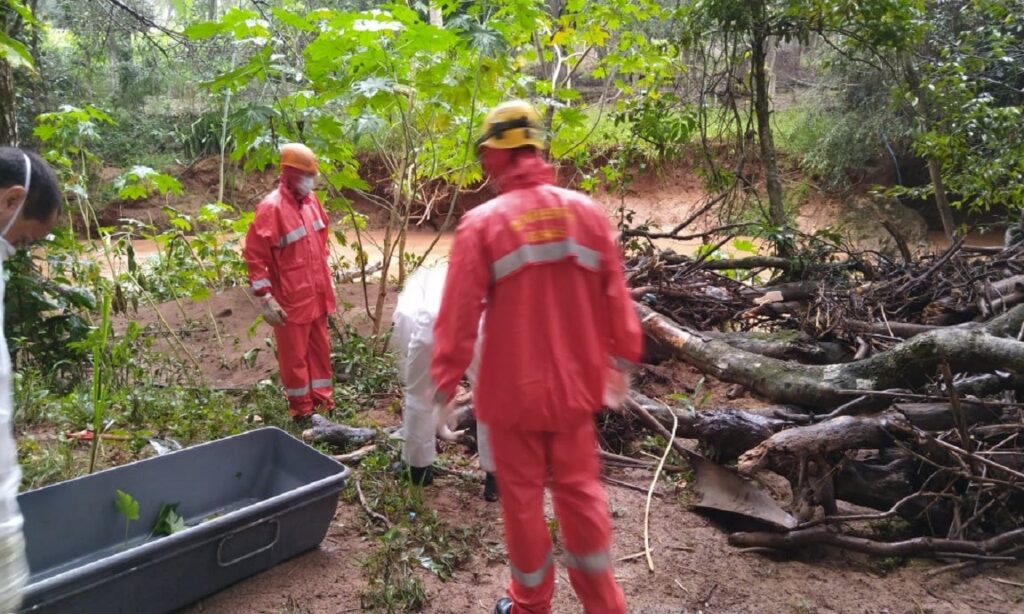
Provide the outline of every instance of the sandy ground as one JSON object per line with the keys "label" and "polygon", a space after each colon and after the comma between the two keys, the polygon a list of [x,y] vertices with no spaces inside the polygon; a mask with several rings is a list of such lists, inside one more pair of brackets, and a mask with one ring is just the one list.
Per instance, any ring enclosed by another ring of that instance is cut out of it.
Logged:
{"label": "sandy ground", "polygon": [[[201,302],[182,301],[164,303],[156,307],[140,306],[139,311],[130,316],[154,338],[153,350],[173,357],[182,364],[193,364],[201,383],[214,388],[245,388],[274,374],[277,370],[276,359],[268,341],[273,338],[272,328],[264,322],[253,328],[261,310],[244,288],[233,288],[213,295]],[[333,318],[339,330],[347,323],[362,335],[372,334],[373,322],[367,312],[363,286],[359,283],[345,283],[336,286],[338,311]],[[385,306],[383,320],[389,324],[397,296],[393,287]],[[369,283],[365,290],[370,298],[371,311],[379,286],[375,283]],[[247,355],[254,358],[249,361],[243,359]],[[167,329],[175,331],[176,339]]]}
{"label": "sandy ground", "polygon": [[[938,564],[918,561],[882,576],[878,560],[836,551],[806,552],[789,560],[742,552],[726,544],[726,535],[713,521],[689,511],[674,495],[653,502],[649,519],[655,572],[650,572],[643,557],[632,556],[643,551],[644,493],[608,485],[609,504],[614,520],[614,557],[619,560],[615,573],[626,595],[629,613],[694,613],[943,614],[978,612],[1024,613],[1024,567],[995,569],[970,578],[948,573],[930,579],[924,574]],[[360,611],[359,595],[368,584],[360,561],[376,545],[362,534],[361,507],[342,502],[322,547],[242,582],[185,610],[190,613],[308,612],[328,614]],[[446,584],[425,571],[421,572],[430,602],[424,612],[447,613],[491,612],[495,599],[503,594],[508,578],[507,566],[480,553]],[[452,522],[483,527],[486,539],[499,553],[503,550],[499,507],[482,501],[475,487],[470,493],[459,478],[442,478],[427,490],[427,501]],[[571,589],[564,568],[558,567],[554,613],[583,611]],[[650,474],[636,470],[611,471],[614,478],[646,487]],[[1020,584],[1013,587],[998,580]]]}

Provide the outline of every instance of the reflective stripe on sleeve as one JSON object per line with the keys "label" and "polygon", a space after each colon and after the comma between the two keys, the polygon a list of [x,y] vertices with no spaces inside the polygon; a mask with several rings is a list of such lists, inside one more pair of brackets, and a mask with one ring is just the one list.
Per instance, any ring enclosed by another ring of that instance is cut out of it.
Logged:
{"label": "reflective stripe on sleeve", "polygon": [[297,241],[303,237],[305,237],[307,233],[305,226],[301,226],[286,234],[281,238],[278,244],[279,247],[284,247]]}

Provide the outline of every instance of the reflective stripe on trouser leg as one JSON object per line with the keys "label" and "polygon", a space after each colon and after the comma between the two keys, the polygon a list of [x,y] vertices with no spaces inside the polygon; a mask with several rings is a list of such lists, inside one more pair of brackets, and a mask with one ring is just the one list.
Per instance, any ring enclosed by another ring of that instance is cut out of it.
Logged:
{"label": "reflective stripe on trouser leg", "polygon": [[601,483],[593,420],[588,417],[576,428],[554,434],[551,446],[551,484],[554,506],[566,552],[565,561],[573,587],[588,614],[625,614],[625,602],[623,594],[614,577],[610,553],[611,525],[604,488]]}
{"label": "reflective stripe on trouser leg", "polygon": [[311,393],[313,405],[329,411],[334,408],[332,375],[333,371],[330,354],[330,341],[326,315],[314,321],[310,326],[307,361],[311,383]]}
{"label": "reflective stripe on trouser leg", "polygon": [[579,570],[591,574],[597,574],[602,573],[611,569],[611,560],[609,551],[606,549],[598,552],[587,554],[577,554],[569,552],[565,552],[563,563],[567,568]]}
{"label": "reflective stripe on trouser leg", "polygon": [[308,414],[312,409],[312,402],[307,357],[311,324],[286,324],[274,328],[277,350],[280,379],[289,407],[289,412],[293,417]]}
{"label": "reflective stripe on trouser leg", "polygon": [[526,588],[537,588],[542,584],[551,569],[553,562],[553,554],[549,551],[542,564],[538,569],[531,571],[525,571],[518,569],[515,565],[510,563],[511,574],[514,580]]}
{"label": "reflective stripe on trouser leg", "polygon": [[550,453],[548,449],[551,433],[520,431],[496,428],[489,428],[490,441],[498,483],[508,557],[513,570],[508,592],[514,603],[513,611],[517,614],[548,614],[551,610],[551,601],[554,590],[554,566],[551,560],[551,538],[544,512],[544,488],[548,473]]}

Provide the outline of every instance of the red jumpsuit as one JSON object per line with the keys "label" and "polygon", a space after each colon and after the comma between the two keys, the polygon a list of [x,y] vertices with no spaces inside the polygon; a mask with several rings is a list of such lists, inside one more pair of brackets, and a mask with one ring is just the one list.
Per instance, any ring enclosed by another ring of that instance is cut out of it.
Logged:
{"label": "red jumpsuit", "polygon": [[624,596],[614,579],[610,556],[610,522],[596,450],[593,414],[600,409],[609,365],[638,362],[643,344],[640,325],[625,283],[618,251],[606,216],[587,196],[553,186],[553,171],[538,155],[526,155],[494,177],[504,193],[465,215],[457,231],[436,330],[431,373],[441,398],[450,398],[472,358],[480,314],[486,309],[480,370],[474,400],[481,421],[489,424],[512,573],[510,589],[514,612],[549,613],[554,587],[553,551],[543,511],[544,486],[550,484],[565,548],[565,561],[573,587],[589,614],[625,612]]}
{"label": "red jumpsuit", "polygon": [[272,294],[286,314],[285,324],[274,328],[281,382],[285,390],[290,413],[294,418],[311,414],[315,408],[332,409],[334,404],[327,317],[337,308],[328,265],[328,219],[316,196],[311,192],[300,201],[283,182],[258,205],[255,218],[247,233],[244,252],[252,288],[257,295]]}

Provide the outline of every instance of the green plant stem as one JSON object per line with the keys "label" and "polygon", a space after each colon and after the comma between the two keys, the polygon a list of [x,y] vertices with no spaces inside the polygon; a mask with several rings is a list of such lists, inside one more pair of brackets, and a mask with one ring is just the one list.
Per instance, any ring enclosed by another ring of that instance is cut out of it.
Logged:
{"label": "green plant stem", "polygon": [[110,327],[110,313],[111,301],[109,293],[105,293],[102,300],[100,329],[98,329],[98,339],[94,340],[93,349],[92,407],[93,411],[93,437],[90,453],[89,474],[94,472],[99,449],[101,432],[105,415],[106,392],[103,379],[105,375],[104,360],[106,356],[107,343]]}

